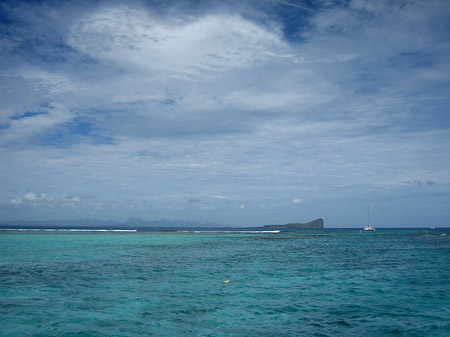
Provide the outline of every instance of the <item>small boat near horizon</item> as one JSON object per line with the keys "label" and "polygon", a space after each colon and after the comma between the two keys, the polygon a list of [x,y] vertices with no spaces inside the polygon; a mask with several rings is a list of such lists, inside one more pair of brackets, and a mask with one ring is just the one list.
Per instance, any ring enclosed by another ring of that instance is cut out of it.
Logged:
{"label": "small boat near horizon", "polygon": [[370,223],[370,207],[368,207],[368,225],[363,228],[364,231],[375,231],[375,229]]}

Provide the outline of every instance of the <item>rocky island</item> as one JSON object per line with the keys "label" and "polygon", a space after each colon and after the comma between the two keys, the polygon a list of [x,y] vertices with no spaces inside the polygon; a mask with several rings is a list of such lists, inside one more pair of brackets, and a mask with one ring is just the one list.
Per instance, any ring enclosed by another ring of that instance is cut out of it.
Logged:
{"label": "rocky island", "polygon": [[324,222],[322,218],[321,218],[305,223],[290,223],[282,225],[278,224],[270,225],[266,225],[262,227],[265,229],[320,229],[324,228]]}

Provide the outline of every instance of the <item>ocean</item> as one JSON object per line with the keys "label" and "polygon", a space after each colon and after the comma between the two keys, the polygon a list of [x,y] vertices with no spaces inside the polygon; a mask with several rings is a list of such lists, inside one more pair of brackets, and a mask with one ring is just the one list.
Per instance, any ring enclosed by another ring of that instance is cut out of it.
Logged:
{"label": "ocean", "polygon": [[360,233],[359,229],[331,229],[273,233],[237,231],[136,231],[132,232],[48,231],[0,231],[0,336],[312,336],[450,336],[450,229],[379,229],[372,233]]}

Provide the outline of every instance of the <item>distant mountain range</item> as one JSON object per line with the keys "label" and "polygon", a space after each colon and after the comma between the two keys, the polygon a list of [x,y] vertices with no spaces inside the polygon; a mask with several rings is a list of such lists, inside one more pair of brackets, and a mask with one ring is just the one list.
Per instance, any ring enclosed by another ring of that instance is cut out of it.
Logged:
{"label": "distant mountain range", "polygon": [[120,227],[127,228],[161,228],[172,227],[176,228],[183,227],[226,227],[213,223],[204,224],[200,222],[162,219],[150,221],[139,218],[130,218],[124,222],[122,222],[111,220],[87,219],[79,220],[42,220],[30,221],[22,220],[6,221],[0,222],[0,227],[9,227],[13,228],[24,227],[53,227],[58,228],[60,227],[65,228],[69,227],[84,228],[108,228],[112,227],[116,228]]}
{"label": "distant mountain range", "polygon": [[[203,223],[192,221],[170,220],[162,218],[162,219],[150,221],[139,218],[130,218],[124,222],[122,222],[111,220],[87,219],[79,220],[52,220],[30,221],[23,220],[7,221],[0,222],[0,227],[7,228],[79,228],[96,229],[117,228],[121,228],[125,229],[130,228],[212,228],[220,228],[231,227],[212,223]],[[255,226],[250,228],[279,229],[307,229],[324,228],[324,220],[320,218],[306,223],[290,223],[283,225],[278,224],[272,225],[266,225],[262,227]]]}

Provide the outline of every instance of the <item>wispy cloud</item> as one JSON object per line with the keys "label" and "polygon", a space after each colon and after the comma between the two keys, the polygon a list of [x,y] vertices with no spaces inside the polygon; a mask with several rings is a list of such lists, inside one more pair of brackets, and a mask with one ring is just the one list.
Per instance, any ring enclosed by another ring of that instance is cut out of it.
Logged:
{"label": "wispy cloud", "polygon": [[47,106],[49,107],[39,107],[37,112],[30,113],[26,112],[20,115],[11,116],[3,131],[3,136],[0,140],[4,143],[27,141],[32,141],[33,137],[40,136],[44,133],[52,132],[52,129],[57,126],[69,121],[73,118],[73,114],[65,107],[57,103]]}

